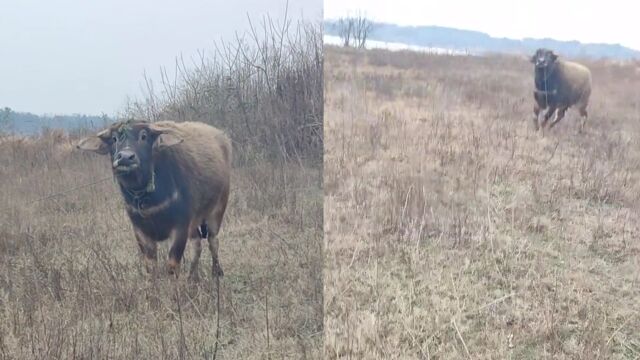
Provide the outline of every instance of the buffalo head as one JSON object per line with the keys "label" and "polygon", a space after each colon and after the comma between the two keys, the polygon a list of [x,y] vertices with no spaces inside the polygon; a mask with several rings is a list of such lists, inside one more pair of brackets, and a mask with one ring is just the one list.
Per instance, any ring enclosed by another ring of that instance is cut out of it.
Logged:
{"label": "buffalo head", "polygon": [[95,135],[84,138],[77,144],[78,149],[95,152],[99,154],[110,155],[113,172],[120,184],[129,189],[143,189],[151,181],[153,174],[153,157],[156,151],[179,143],[183,140],[152,123],[127,121],[117,123],[101,131]]}
{"label": "buffalo head", "polygon": [[544,68],[550,68],[554,64],[558,57],[553,51],[548,49],[540,48],[535,53],[530,60],[535,66],[537,68],[543,69]]}

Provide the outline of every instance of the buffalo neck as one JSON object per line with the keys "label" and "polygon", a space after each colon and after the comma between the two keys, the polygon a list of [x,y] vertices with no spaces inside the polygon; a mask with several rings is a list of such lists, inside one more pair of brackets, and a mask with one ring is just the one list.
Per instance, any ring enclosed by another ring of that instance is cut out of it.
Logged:
{"label": "buffalo neck", "polygon": [[535,69],[535,85],[537,90],[546,91],[550,91],[553,87],[555,69],[558,65],[556,64],[541,68],[537,67]]}
{"label": "buffalo neck", "polygon": [[127,204],[138,208],[142,203],[151,204],[162,201],[168,197],[170,197],[176,189],[175,180],[171,171],[160,163],[160,164],[152,166],[151,175],[146,183],[139,187],[132,188],[127,186],[121,182],[119,183],[121,192]]}

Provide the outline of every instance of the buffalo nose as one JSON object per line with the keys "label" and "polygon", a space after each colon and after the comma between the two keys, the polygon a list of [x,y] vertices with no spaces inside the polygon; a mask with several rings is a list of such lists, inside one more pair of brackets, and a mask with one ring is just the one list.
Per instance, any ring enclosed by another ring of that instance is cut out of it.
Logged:
{"label": "buffalo nose", "polygon": [[127,166],[133,164],[135,161],[136,157],[134,152],[129,150],[123,150],[119,152],[116,155],[114,162],[114,166],[117,166],[122,165]]}

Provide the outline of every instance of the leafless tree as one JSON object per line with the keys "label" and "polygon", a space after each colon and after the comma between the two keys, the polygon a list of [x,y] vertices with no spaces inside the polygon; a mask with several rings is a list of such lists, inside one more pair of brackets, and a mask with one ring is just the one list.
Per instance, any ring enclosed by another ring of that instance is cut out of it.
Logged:
{"label": "leafless tree", "polygon": [[342,41],[344,47],[350,46],[351,40],[351,36],[353,31],[353,27],[354,23],[351,18],[342,18],[338,20],[338,34]]}
{"label": "leafless tree", "polygon": [[370,33],[373,29],[373,24],[366,16],[359,14],[355,16],[351,16],[339,19],[337,23],[337,29],[338,35],[342,41],[343,46],[347,47],[351,46],[360,48],[364,48]]}
{"label": "leafless tree", "polygon": [[359,15],[353,18],[354,25],[353,28],[353,38],[356,46],[360,48],[364,48],[368,37],[370,33],[373,28],[373,23],[364,16],[363,15]]}

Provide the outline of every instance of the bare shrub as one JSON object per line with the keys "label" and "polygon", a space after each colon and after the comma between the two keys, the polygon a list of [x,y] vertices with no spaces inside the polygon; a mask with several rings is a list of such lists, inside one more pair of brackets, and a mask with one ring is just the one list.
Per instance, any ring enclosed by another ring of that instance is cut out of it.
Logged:
{"label": "bare shrub", "polygon": [[278,24],[268,17],[264,17],[259,28],[252,25],[250,31],[243,35],[238,35],[235,42],[221,42],[215,45],[214,56],[207,56],[202,51],[189,67],[183,58],[177,58],[172,78],[164,68],[162,72],[161,92],[156,91],[155,84],[147,79],[147,95],[144,100],[131,103],[124,115],[151,120],[166,119],[200,121],[212,124],[227,131],[233,140],[237,164],[241,165],[259,162],[265,159],[308,161],[316,165],[322,162],[323,66],[321,30],[318,25],[305,22],[294,24],[287,19]]}

